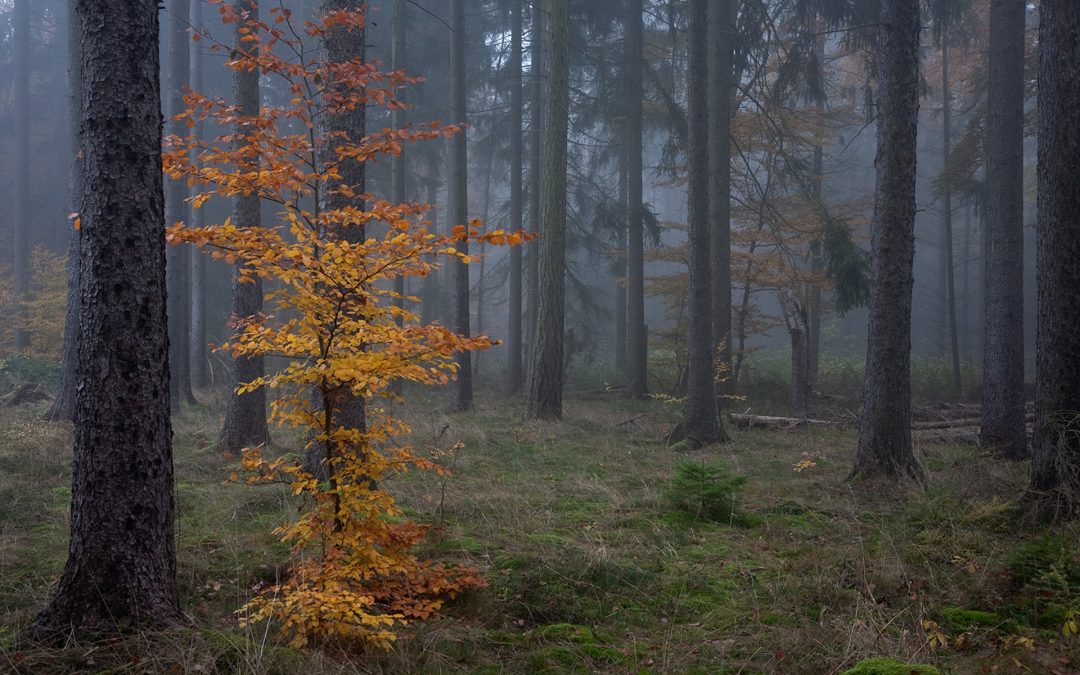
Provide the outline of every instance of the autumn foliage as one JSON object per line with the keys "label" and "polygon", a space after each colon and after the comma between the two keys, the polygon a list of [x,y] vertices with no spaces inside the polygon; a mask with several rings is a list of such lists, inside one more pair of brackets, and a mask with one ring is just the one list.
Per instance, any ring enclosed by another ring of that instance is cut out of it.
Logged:
{"label": "autumn foliage", "polygon": [[[272,281],[267,314],[234,318],[235,336],[219,348],[235,357],[276,356],[289,365],[258,380],[239,384],[240,392],[262,387],[274,390],[270,421],[306,432],[309,446],[324,454],[319,471],[309,471],[292,456],[271,458],[263,447],[247,449],[242,460],[250,484],[284,483],[311,508],[276,531],[294,550],[288,578],[262,592],[238,612],[243,623],[275,621],[294,646],[315,640],[342,639],[387,649],[401,624],[433,616],[446,599],[485,583],[475,569],[422,562],[414,553],[429,527],[406,520],[383,484],[387,477],[416,469],[445,472],[402,442],[411,431],[403,421],[389,416],[380,402],[397,397],[396,381],[440,385],[456,375],[455,352],[485,349],[493,343],[486,337],[465,338],[438,324],[423,325],[409,308],[413,301],[391,291],[397,278],[427,276],[442,259],[460,258],[456,245],[464,240],[496,245],[519,244],[523,235],[494,230],[481,234],[478,222],[458,227],[449,236],[428,231],[424,205],[391,203],[342,183],[342,165],[400,153],[405,143],[449,135],[459,130],[432,125],[373,133],[362,138],[321,131],[323,118],[361,106],[400,107],[394,92],[411,81],[402,73],[383,73],[373,64],[323,62],[316,44],[332,30],[361,30],[365,19],[360,11],[330,12],[317,23],[297,21],[287,10],[274,7],[265,22],[221,5],[224,21],[238,26],[244,48],[231,50],[227,67],[278,79],[293,97],[287,105],[264,107],[257,116],[244,116],[231,104],[190,91],[185,119],[191,129],[200,121],[218,125],[221,133],[207,142],[192,136],[167,139],[166,174],[204,188],[192,205],[200,208],[208,199],[255,195],[278,206],[277,220],[257,228],[241,228],[230,222],[194,229],[178,224],[168,232],[172,244],[190,244],[237,265],[242,279]],[[350,424],[344,409],[358,398],[366,402],[363,422]],[[322,208],[330,194],[348,198],[343,208]]]}

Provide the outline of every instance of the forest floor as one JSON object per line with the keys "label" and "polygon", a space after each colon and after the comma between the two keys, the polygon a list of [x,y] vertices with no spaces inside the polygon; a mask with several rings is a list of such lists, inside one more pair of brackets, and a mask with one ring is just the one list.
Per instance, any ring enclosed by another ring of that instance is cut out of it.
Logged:
{"label": "forest floor", "polygon": [[[137,673],[566,672],[835,673],[873,655],[932,665],[947,673],[1080,672],[1080,639],[1061,634],[1069,610],[1080,610],[1080,526],[1041,530],[1025,527],[1016,504],[1024,488],[1028,466],[1002,463],[969,446],[920,447],[931,487],[845,483],[855,441],[853,431],[739,431],[733,443],[686,455],[668,451],[662,442],[675,417],[670,403],[638,403],[602,395],[569,398],[564,424],[520,422],[520,401],[482,397],[476,413],[451,417],[435,411],[443,399],[417,400],[405,413],[416,429],[415,443],[423,452],[439,451],[453,478],[410,475],[388,485],[413,517],[435,524],[426,555],[480,566],[490,585],[450,604],[442,618],[409,627],[389,654],[350,654],[338,649],[292,650],[278,646],[264,627],[238,629],[233,614],[260,581],[272,580],[288,551],[269,532],[299,506],[283,490],[226,483],[237,462],[215,454],[217,408],[187,408],[175,420],[179,574],[183,605],[193,623],[163,634],[130,636],[54,650],[25,647],[15,637],[44,604],[65,560],[70,492],[70,430],[42,422],[38,407],[0,413],[0,671]],[[675,469],[683,462],[721,462],[747,479],[735,519],[709,523],[674,507],[668,495]]]}

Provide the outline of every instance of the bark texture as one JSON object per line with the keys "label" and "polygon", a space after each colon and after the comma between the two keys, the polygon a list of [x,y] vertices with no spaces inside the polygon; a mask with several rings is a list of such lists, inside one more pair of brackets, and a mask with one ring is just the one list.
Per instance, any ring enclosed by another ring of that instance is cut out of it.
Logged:
{"label": "bark texture", "polygon": [[[464,0],[451,0],[451,47],[450,54],[452,123],[467,126],[467,101],[465,52],[466,36]],[[451,228],[461,225],[468,227],[468,138],[464,130],[451,138],[450,167],[448,181],[449,224]],[[467,337],[471,336],[469,265],[453,259],[450,263],[453,287],[451,298],[452,326],[455,333]],[[471,351],[460,351],[455,357],[458,368],[452,391],[450,409],[456,413],[473,409],[473,376]],[[468,242],[458,242],[457,249],[460,254],[469,255]]]}
{"label": "bark texture", "polygon": [[30,630],[42,638],[73,630],[79,633],[114,631],[117,626],[150,627],[181,619],[177,595],[165,276],[165,260],[157,3],[153,0],[77,0],[77,10],[83,27],[81,121],[84,156],[79,299],[81,335],[78,347],[70,553],[54,597]]}
{"label": "bark texture", "polygon": [[1070,0],[1043,0],[1040,11],[1039,48],[1039,154],[1037,274],[1038,294],[1038,324],[1036,358],[1036,424],[1031,489],[1045,516],[1076,515],[1080,509],[1080,329],[1080,296],[1076,295],[1080,284],[1080,176],[1080,41],[1080,5]]}
{"label": "bark texture", "polygon": [[868,349],[860,418],[858,447],[851,478],[860,478],[878,475],[923,477],[923,472],[912,451],[910,365],[913,274],[919,62],[918,54],[920,33],[918,0],[883,0],[879,50],[879,96],[877,116],[877,171],[872,241],[872,285],[869,306]]}
{"label": "bark texture", "polygon": [[643,30],[643,0],[633,0],[629,3],[626,28],[627,51],[626,69],[628,114],[626,127],[628,195],[627,208],[628,217],[627,360],[628,389],[631,396],[641,398],[648,395],[647,365],[648,355],[645,314],[644,283],[643,178]]}
{"label": "bark texture", "polygon": [[[510,205],[511,231],[523,230],[523,82],[522,69],[523,0],[513,0],[511,8],[511,50],[509,68],[511,77],[510,166]],[[523,251],[520,245],[510,250],[509,275],[507,391],[512,394],[520,390],[524,381],[523,354]]]}
{"label": "bark texture", "polygon": [[537,329],[533,354],[527,417],[554,421],[562,418],[565,281],[565,257],[567,145],[569,110],[568,0],[549,0],[547,6],[549,21],[549,57],[547,99],[543,223],[542,228]]}
{"label": "bark texture", "polygon": [[[79,266],[80,238],[72,226],[67,251],[67,299],[63,347],[56,396],[46,415],[47,419],[54,421],[69,421],[73,419],[76,395],[76,368],[79,328]],[[68,57],[68,79],[69,173],[68,178],[70,211],[76,213],[80,211],[82,161],[79,157],[80,143],[79,129],[81,92],[81,26],[74,0],[67,0],[68,31],[67,35]]]}
{"label": "bark texture", "polygon": [[[181,402],[196,403],[192,392],[190,372],[190,246],[170,246],[167,251],[168,307],[171,375],[170,380],[172,403],[175,410]],[[182,97],[188,85],[190,36],[188,32],[189,0],[171,0],[168,4],[168,76],[166,112],[166,127],[169,133],[178,135],[187,133],[185,125],[172,119],[187,107]],[[180,221],[187,223],[189,209],[186,200],[189,192],[182,180],[166,180],[166,194],[165,217],[168,227]]]}
{"label": "bark texture", "polygon": [[[266,420],[266,392],[261,388],[242,394],[237,392],[237,386],[261,378],[265,371],[263,357],[240,357],[232,360],[229,376],[230,395],[227,404],[224,422],[219,443],[221,453],[237,453],[246,447],[257,446],[268,442],[269,436]],[[240,270],[235,269],[232,282],[232,321],[244,319],[258,315],[263,309],[263,290],[261,280],[257,277],[250,281],[242,281]],[[233,71],[233,97],[242,117],[253,117],[259,114],[259,77],[257,71]],[[257,196],[241,196],[234,197],[232,207],[232,222],[239,228],[260,227],[260,201]],[[259,14],[258,0],[234,0],[234,5],[239,14]],[[236,48],[243,48],[238,31],[234,36]],[[237,129],[238,135],[245,132],[242,122]],[[243,24],[236,24],[237,32]],[[242,145],[243,141],[239,138],[236,143]]]}
{"label": "bark texture", "polygon": [[[733,362],[732,333],[731,226],[731,202],[730,197],[731,169],[730,144],[734,30],[731,0],[714,0],[709,3],[708,70],[710,208],[711,234],[712,308],[714,357],[730,368]],[[734,394],[734,381],[726,377],[716,385],[720,395]],[[723,407],[726,400],[722,395],[718,400],[718,406]]]}
{"label": "bark texture", "polygon": [[1026,3],[1022,0],[993,0],[991,4],[989,86],[993,94],[988,97],[987,135],[987,236],[985,291],[985,340],[983,362],[983,422],[980,433],[981,445],[994,449],[1005,458],[1017,460],[1028,456],[1024,425],[1023,240],[1024,45]]}
{"label": "bark texture", "polygon": [[709,157],[708,65],[707,52],[708,29],[706,0],[689,0],[688,70],[687,75],[689,138],[688,168],[689,172],[688,204],[690,265],[689,269],[687,395],[683,432],[686,438],[697,445],[706,445],[727,439],[719,418],[715,381],[711,260],[711,229],[709,203],[710,176]]}

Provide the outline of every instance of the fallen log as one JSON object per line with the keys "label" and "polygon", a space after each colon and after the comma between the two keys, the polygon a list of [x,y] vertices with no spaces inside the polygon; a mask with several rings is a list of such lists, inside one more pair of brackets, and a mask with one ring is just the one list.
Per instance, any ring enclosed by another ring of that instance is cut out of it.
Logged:
{"label": "fallen log", "polygon": [[827,428],[843,428],[847,426],[844,422],[804,418],[767,416],[744,414],[731,414],[730,418],[735,427],[741,429],[761,428],[766,429],[789,430],[804,427]]}

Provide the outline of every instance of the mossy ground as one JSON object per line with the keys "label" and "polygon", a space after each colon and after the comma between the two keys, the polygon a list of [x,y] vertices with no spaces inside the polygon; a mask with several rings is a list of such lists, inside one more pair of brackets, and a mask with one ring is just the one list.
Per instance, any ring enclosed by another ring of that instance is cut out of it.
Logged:
{"label": "mossy ground", "polygon": [[[51,651],[19,643],[15,636],[44,604],[65,560],[69,498],[70,431],[38,421],[41,410],[27,409],[0,415],[0,669],[21,672],[321,672],[532,672],[839,673],[877,655],[932,666],[944,672],[1076,672],[1080,667],[1080,641],[1064,639],[1053,622],[1070,602],[1080,602],[1080,583],[1069,572],[1080,569],[1080,532],[1074,524],[1048,532],[1026,528],[1015,506],[1025,484],[1027,466],[1002,463],[970,447],[931,446],[920,450],[932,486],[846,483],[855,438],[850,431],[740,432],[731,445],[675,454],[663,444],[677,412],[667,403],[569,398],[563,424],[521,422],[521,401],[482,397],[476,413],[451,417],[439,411],[444,401],[436,394],[417,398],[402,412],[416,426],[415,444],[455,470],[453,479],[409,474],[388,484],[413,517],[437,524],[426,550],[429,556],[481,566],[491,585],[451,604],[442,618],[410,627],[390,654],[359,654],[335,647],[298,652],[274,646],[273,634],[260,627],[239,630],[232,615],[259,582],[273,580],[288,553],[269,531],[299,506],[281,490],[228,484],[224,480],[237,463],[214,453],[219,407],[185,409],[175,420],[180,592],[191,626]],[[664,498],[677,462],[687,459],[725,463],[747,479],[736,524],[696,520],[673,508]],[[947,635],[948,647],[930,649],[927,624]],[[278,451],[295,450],[289,437],[277,435]],[[815,465],[797,473],[795,465],[808,459]]]}

